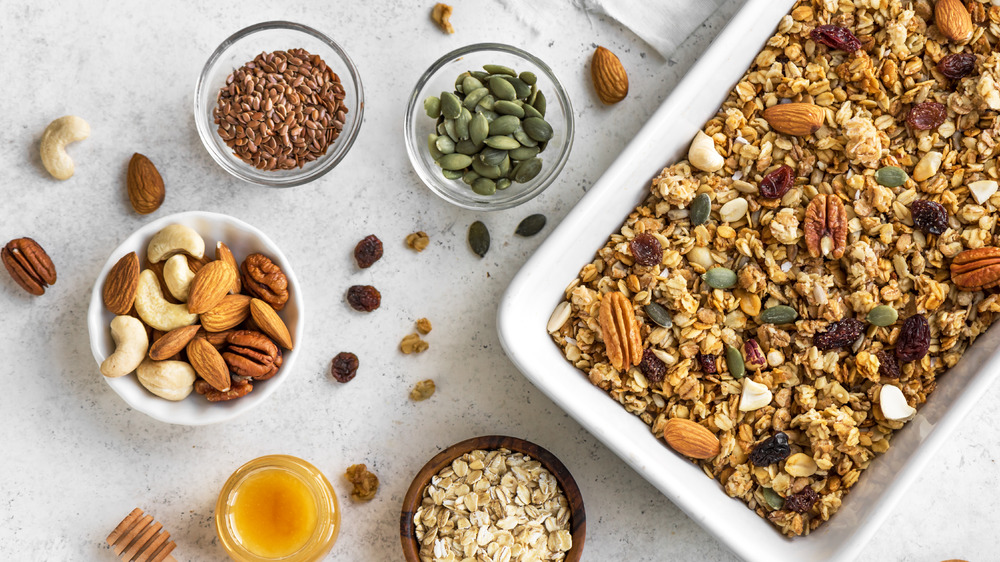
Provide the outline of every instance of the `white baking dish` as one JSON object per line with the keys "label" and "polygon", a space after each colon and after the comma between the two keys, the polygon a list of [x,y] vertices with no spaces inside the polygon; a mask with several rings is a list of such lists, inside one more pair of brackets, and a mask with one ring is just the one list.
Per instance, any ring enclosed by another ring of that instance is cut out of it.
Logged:
{"label": "white baking dish", "polygon": [[702,470],[655,439],[646,425],[588,381],[587,377],[567,362],[544,329],[551,312],[562,298],[563,291],[649,191],[650,180],[666,165],[684,157],[689,141],[703,124],[711,118],[793,4],[792,0],[749,0],[619,157],[517,274],[504,295],[497,315],[500,339],[511,360],[534,384],[727,547],[747,560],[843,561],[855,558],[929,459],[1000,373],[1000,354],[994,352],[1000,338],[1000,330],[989,331],[941,381],[918,415],[894,437],[890,451],[875,460],[846,499],[839,513],[809,536],[789,540],[738,500],[728,498],[717,481],[707,478]]}

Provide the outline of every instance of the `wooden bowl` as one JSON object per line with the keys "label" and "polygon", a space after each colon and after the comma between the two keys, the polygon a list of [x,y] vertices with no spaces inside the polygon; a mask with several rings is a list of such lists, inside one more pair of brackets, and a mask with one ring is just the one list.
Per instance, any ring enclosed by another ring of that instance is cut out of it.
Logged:
{"label": "wooden bowl", "polygon": [[538,445],[518,438],[494,435],[471,438],[448,447],[433,457],[416,475],[405,495],[400,518],[400,536],[404,557],[407,562],[420,562],[419,554],[419,544],[414,533],[413,515],[420,506],[424,491],[433,476],[464,454],[479,449],[487,451],[503,448],[526,455],[540,462],[557,480],[568,501],[570,510],[570,530],[572,537],[573,547],[566,553],[565,562],[577,562],[581,559],[586,535],[586,515],[582,495],[579,488],[567,468],[550,452]]}

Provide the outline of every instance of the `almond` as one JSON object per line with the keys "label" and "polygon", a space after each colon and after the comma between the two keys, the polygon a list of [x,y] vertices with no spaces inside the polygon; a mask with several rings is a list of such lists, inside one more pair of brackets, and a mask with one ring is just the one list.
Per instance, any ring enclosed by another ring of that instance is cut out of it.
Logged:
{"label": "almond", "polygon": [[188,361],[198,374],[215,389],[223,392],[229,390],[231,383],[228,367],[218,350],[204,338],[194,337],[187,345],[187,351]]}
{"label": "almond", "polygon": [[228,263],[220,260],[216,260],[208,263],[199,269],[191,283],[188,301],[188,310],[194,314],[204,313],[218,305],[229,292],[233,285],[236,273]]}
{"label": "almond", "polygon": [[696,459],[706,459],[716,456],[720,451],[720,443],[718,438],[707,428],[693,421],[682,418],[672,418],[665,423],[664,430],[664,438],[669,446],[679,453],[688,457]]}
{"label": "almond", "polygon": [[824,123],[826,112],[823,108],[811,103],[795,102],[775,105],[764,110],[763,117],[774,130],[792,136],[807,136],[816,132]]}
{"label": "almond", "polygon": [[281,346],[289,350],[293,349],[293,344],[291,336],[287,327],[274,309],[269,304],[262,300],[255,298],[251,300],[250,307],[251,315],[254,321],[263,332],[274,340]]}
{"label": "almond", "polygon": [[245,295],[238,294],[234,295],[226,295],[218,305],[200,315],[200,321],[207,332],[221,332],[232,328],[243,322],[250,313],[250,305],[251,297]]}
{"label": "almond", "polygon": [[148,214],[157,210],[163,202],[165,197],[165,189],[163,180],[153,163],[145,155],[134,153],[129,163],[127,173],[127,190],[130,201],[137,214]]}
{"label": "almond", "polygon": [[112,268],[107,275],[102,292],[102,298],[107,309],[116,315],[127,315],[133,304],[137,290],[140,271],[139,261],[136,252],[132,252],[122,257]]}
{"label": "almond", "polygon": [[935,22],[939,30],[950,39],[960,43],[968,40],[972,36],[974,29],[971,15],[960,0],[938,0],[935,6]]}
{"label": "almond", "polygon": [[236,275],[235,281],[231,290],[229,291],[233,294],[240,294],[242,287],[239,271],[239,266],[233,254],[227,245],[220,241],[217,243],[216,256],[216,260],[223,261],[231,265]]}
{"label": "almond", "polygon": [[176,355],[188,345],[198,332],[200,327],[197,323],[193,325],[179,328],[167,332],[153,342],[149,349],[149,358],[155,361],[159,361],[168,359]]}
{"label": "almond", "polygon": [[625,98],[629,89],[628,77],[622,63],[616,55],[600,45],[593,54],[591,66],[591,75],[597,95],[602,102],[609,105],[619,102]]}

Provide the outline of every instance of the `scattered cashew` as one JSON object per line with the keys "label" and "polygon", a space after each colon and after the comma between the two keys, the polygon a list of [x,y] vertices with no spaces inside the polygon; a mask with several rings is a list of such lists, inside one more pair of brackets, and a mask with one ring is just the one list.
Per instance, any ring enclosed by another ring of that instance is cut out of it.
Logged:
{"label": "scattered cashew", "polygon": [[155,263],[182,252],[199,259],[204,256],[205,244],[201,236],[191,228],[180,224],[172,224],[159,231],[150,242],[147,249],[147,258],[151,263]]}
{"label": "scattered cashew", "polygon": [[108,356],[102,363],[100,369],[103,375],[111,378],[124,376],[135,370],[146,355],[149,343],[146,330],[141,321],[131,316],[121,315],[115,317],[110,324],[111,334],[116,344],[115,352]]}
{"label": "scattered cashew", "polygon": [[168,259],[164,264],[163,273],[165,283],[169,291],[175,299],[185,303],[188,299],[189,293],[191,283],[196,274],[190,270],[186,256],[182,254],[177,254]]}
{"label": "scattered cashew", "polygon": [[146,359],[137,367],[137,378],[144,387],[152,393],[167,400],[178,401],[183,400],[192,392],[194,383],[197,375],[191,365],[185,362],[172,360],[156,361]]}
{"label": "scattered cashew", "polygon": [[714,140],[700,129],[689,146],[688,159],[691,165],[700,170],[708,172],[714,172],[719,170],[723,167],[725,159],[716,149]]}
{"label": "scattered cashew", "polygon": [[198,315],[189,313],[186,304],[174,304],[165,300],[155,273],[149,269],[141,271],[134,306],[142,320],[152,328],[165,332],[178,328],[191,325],[198,321]]}
{"label": "scattered cashew", "polygon": [[61,117],[51,122],[43,133],[40,145],[40,157],[45,168],[55,179],[66,180],[73,176],[75,169],[73,161],[64,148],[70,143],[86,139],[90,133],[89,124],[80,117],[70,115]]}

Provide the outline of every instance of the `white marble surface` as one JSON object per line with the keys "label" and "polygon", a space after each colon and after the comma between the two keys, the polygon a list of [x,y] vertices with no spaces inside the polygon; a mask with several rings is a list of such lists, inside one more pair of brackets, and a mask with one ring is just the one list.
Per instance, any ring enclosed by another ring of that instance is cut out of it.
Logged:
{"label": "white marble surface", "polygon": [[[585,560],[733,560],[728,552],[529,384],[505,358],[494,331],[496,304],[507,282],[555,223],[568,212],[695,60],[739,4],[731,2],[666,62],[615,22],[566,9],[561,20],[537,21],[510,13],[497,1],[456,2],[455,36],[441,35],[426,19],[430,4],[398,1],[272,3],[228,0],[210,3],[98,1],[55,3],[6,0],[0,7],[5,109],[0,115],[1,240],[30,235],[44,245],[58,266],[59,282],[40,298],[27,297],[6,275],[0,276],[1,383],[0,560],[113,560],[103,538],[135,505],[145,508],[174,533],[179,561],[224,559],[211,526],[215,496],[230,472],[251,458],[270,453],[290,453],[314,462],[332,479],[343,504],[343,531],[330,559],[350,561],[399,560],[398,515],[403,493],[416,470],[440,448],[473,435],[502,433],[526,437],[550,449],[566,463],[582,488],[589,514]],[[130,409],[105,385],[90,354],[84,320],[86,300],[100,265],[127,234],[148,220],[131,211],[123,187],[127,159],[138,150],[157,163],[167,183],[167,200],[155,216],[196,209],[230,213],[267,231],[295,265],[310,313],[297,369],[269,402],[244,417],[222,425],[195,428],[164,425]],[[438,199],[420,184],[406,158],[401,139],[403,103],[420,72],[445,51],[480,40],[506,41],[533,52],[556,69],[576,107],[577,135],[572,157],[560,180],[539,198],[513,211],[490,214],[467,213]],[[365,122],[354,149],[335,171],[311,185],[279,191],[239,183],[216,166],[199,143],[191,115],[193,85],[205,59],[223,38],[246,25],[270,19],[298,20],[330,34],[352,55],[363,77],[367,99]],[[1000,387],[994,385],[897,506],[859,560],[995,560],[995,530],[1000,503],[999,444],[994,428]],[[91,122],[93,136],[72,148],[78,175],[66,182],[51,181],[39,164],[37,142],[47,122],[63,114],[77,114]],[[599,105],[587,82],[587,62],[596,43],[617,51],[631,74],[629,99],[610,109]],[[382,478],[382,488],[373,503],[352,505],[341,472],[355,462],[365,462]],[[342,302],[347,285],[374,283],[383,293],[383,308],[370,315],[356,314]],[[428,353],[403,357],[395,346],[422,315],[435,322]],[[360,272],[349,255],[356,241],[373,232],[386,242],[386,255],[375,267]],[[327,371],[330,358],[342,349],[357,352],[363,367],[349,385],[333,383]],[[486,221],[494,235],[493,249],[480,261],[466,248],[465,229],[476,218]],[[536,211],[549,215],[550,227],[533,239],[514,238],[511,231],[521,218]],[[406,397],[413,382],[431,376],[440,388],[430,401],[413,405]],[[419,228],[431,234],[431,247],[419,256],[403,246],[404,235]]]}

